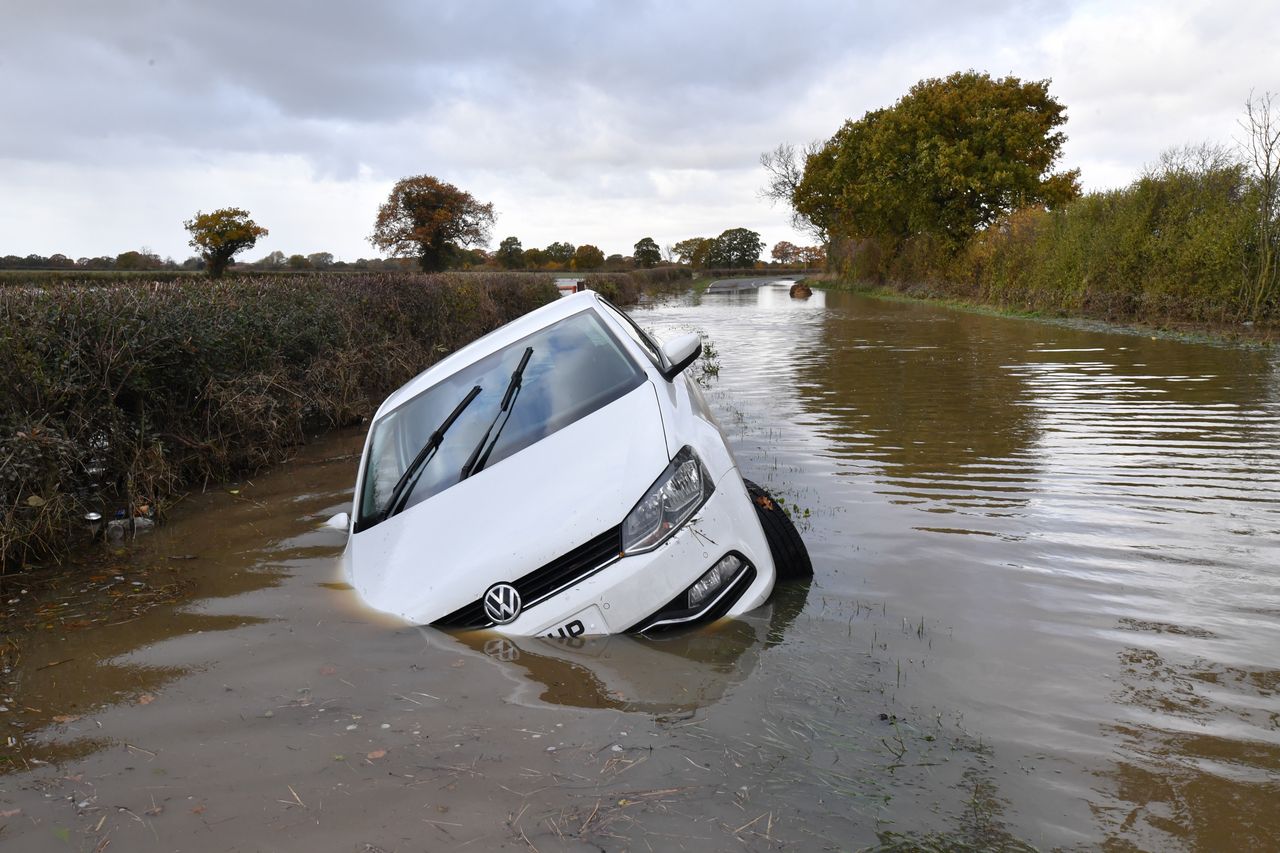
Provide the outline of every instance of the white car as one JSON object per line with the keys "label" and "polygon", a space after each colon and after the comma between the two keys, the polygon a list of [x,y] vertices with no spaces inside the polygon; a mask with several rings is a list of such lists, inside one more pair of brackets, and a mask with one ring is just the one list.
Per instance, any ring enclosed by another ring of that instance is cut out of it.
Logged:
{"label": "white car", "polygon": [[330,522],[349,531],[343,562],[348,581],[368,605],[414,623],[461,629],[490,629],[512,635],[566,637],[649,631],[698,624],[747,612],[766,602],[779,575],[812,573],[804,546],[784,513],[759,489],[746,483],[696,384],[683,374],[701,354],[701,340],[693,333],[658,346],[632,319],[589,290],[544,306],[480,338],[418,375],[384,401],[372,420],[356,482],[353,512]]}

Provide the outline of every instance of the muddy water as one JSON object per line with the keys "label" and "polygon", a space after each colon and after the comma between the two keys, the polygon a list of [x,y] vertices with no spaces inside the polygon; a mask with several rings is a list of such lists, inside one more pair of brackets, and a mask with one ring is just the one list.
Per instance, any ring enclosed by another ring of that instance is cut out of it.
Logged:
{"label": "muddy water", "polygon": [[1280,373],[1269,354],[973,315],[825,292],[793,302],[782,287],[755,292],[680,300],[635,314],[660,335],[701,328],[715,344],[706,391],[746,471],[791,506],[815,559],[814,583],[787,588],[752,618],[661,641],[620,637],[575,644],[450,635],[389,623],[363,610],[335,575],[339,538],[316,523],[346,505],[361,435],[337,435],[307,449],[297,462],[228,492],[190,497],[170,524],[120,554],[105,553],[82,598],[149,584],[183,590],[179,601],[102,619],[85,600],[43,602],[49,620],[15,638],[0,692],[0,848],[161,850],[684,849],[854,848],[879,844],[1024,848],[1260,849],[1280,843]]}

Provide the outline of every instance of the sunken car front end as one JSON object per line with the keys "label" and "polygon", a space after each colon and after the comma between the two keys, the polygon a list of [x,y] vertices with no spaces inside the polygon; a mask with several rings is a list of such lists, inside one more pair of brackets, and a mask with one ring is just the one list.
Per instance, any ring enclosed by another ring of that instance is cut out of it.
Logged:
{"label": "sunken car front end", "polygon": [[[705,494],[691,514],[651,546],[627,537],[627,528],[636,515],[547,564],[524,575],[486,589],[484,596],[432,623],[439,627],[472,629],[491,628],[518,636],[570,637],[628,632],[648,632],[703,624],[727,615],[739,615],[762,605],[773,589],[774,575],[768,548],[737,470],[729,470],[716,484],[706,483]],[[698,463],[692,456],[678,457],[671,467]]]}
{"label": "sunken car front end", "polygon": [[355,508],[344,558],[348,580],[367,604],[415,623],[455,629],[491,629],[512,635],[569,637],[692,626],[763,605],[772,591],[775,574],[770,549],[734,461],[704,405],[661,355],[648,361],[618,317],[593,294],[582,294],[536,311],[453,355],[390,397],[373,419],[357,481]]}

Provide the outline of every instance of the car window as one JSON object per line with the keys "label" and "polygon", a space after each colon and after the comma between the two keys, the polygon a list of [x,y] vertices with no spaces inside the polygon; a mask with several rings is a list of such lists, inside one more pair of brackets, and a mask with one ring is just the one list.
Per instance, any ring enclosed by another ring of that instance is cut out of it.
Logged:
{"label": "car window", "polygon": [[430,437],[474,385],[484,389],[459,415],[422,473],[406,505],[411,506],[456,484],[469,457],[498,413],[511,376],[527,347],[533,348],[520,388],[509,406],[509,416],[496,422],[489,437],[498,436],[484,468],[492,468],[508,457],[620,398],[643,383],[646,376],[594,311],[589,309],[545,328],[463,368],[395,409],[374,425],[361,491],[357,531],[377,522],[400,476]]}
{"label": "car window", "polygon": [[624,332],[636,342],[660,370],[666,368],[665,360],[657,343],[629,316],[605,300],[601,299],[602,304],[611,315],[617,319]]}

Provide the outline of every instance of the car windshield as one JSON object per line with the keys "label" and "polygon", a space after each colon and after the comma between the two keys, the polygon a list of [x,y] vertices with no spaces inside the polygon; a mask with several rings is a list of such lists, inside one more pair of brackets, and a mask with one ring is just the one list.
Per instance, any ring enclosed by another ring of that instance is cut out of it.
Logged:
{"label": "car windshield", "polygon": [[358,531],[378,523],[401,474],[473,386],[480,386],[482,391],[462,412],[444,436],[433,458],[426,463],[404,506],[411,506],[458,483],[469,458],[498,414],[513,373],[528,347],[533,350],[507,414],[492,431],[498,437],[487,457],[486,470],[519,451],[608,404],[642,384],[645,375],[593,310],[587,310],[540,330],[465,367],[405,403],[380,419],[373,429],[359,503]]}

